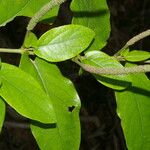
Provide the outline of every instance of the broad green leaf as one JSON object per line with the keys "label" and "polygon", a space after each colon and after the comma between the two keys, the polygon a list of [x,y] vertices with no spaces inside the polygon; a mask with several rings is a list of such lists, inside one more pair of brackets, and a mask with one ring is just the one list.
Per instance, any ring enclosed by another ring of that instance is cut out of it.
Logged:
{"label": "broad green leaf", "polygon": [[124,57],[127,61],[134,62],[142,61],[146,60],[150,58],[150,52],[144,51],[140,51],[142,50],[138,51],[140,50],[134,50],[130,52],[126,55]]}
{"label": "broad green leaf", "polygon": [[37,38],[35,34],[31,32],[28,32],[28,33],[25,38],[24,45],[26,48],[34,47],[35,43],[36,45],[37,39]]}
{"label": "broad green leaf", "polygon": [[[39,0],[1,0],[0,3],[0,26],[2,26],[7,25],[5,24],[12,20],[17,16],[27,16],[32,17],[42,6],[48,2],[50,1],[48,0],[41,0],[43,1]],[[57,7],[51,11],[50,10],[50,14],[47,17],[47,18],[56,16],[56,15],[58,11],[58,7]]]}
{"label": "broad green leaf", "polygon": [[110,16],[106,0],[73,0],[71,4],[71,9],[73,12],[73,18],[72,23],[86,26],[92,29],[96,34],[95,39],[91,45],[87,50],[98,50],[102,48],[106,45],[106,42],[109,37],[110,31]]}
{"label": "broad green leaf", "polygon": [[[116,59],[108,55],[103,52],[99,51],[90,51],[92,52],[88,52],[85,54],[85,58],[83,59],[83,63],[91,65],[97,67],[103,67],[118,68],[118,69],[123,67]],[[113,89],[121,90],[124,89],[131,84],[129,75],[94,75],[98,81],[104,85]]]}
{"label": "broad green leaf", "polygon": [[2,67],[1,72],[2,83],[3,83],[0,89],[0,96],[11,106],[19,113],[24,116],[31,119],[39,121],[45,123],[55,123],[56,119],[55,118],[53,107],[48,97],[36,80],[30,75],[24,72],[20,69],[12,65],[2,63]]}
{"label": "broad green leaf", "polygon": [[132,82],[132,86],[128,88],[124,91],[119,91],[121,92],[116,91],[117,106],[117,110],[118,114],[121,119],[121,122],[125,136],[128,149],[129,150],[149,150],[150,148],[150,100],[150,82],[148,78],[147,78],[145,74],[140,73],[140,74],[131,75]]}
{"label": "broad green leaf", "polygon": [[64,25],[66,26],[61,26],[50,30],[40,37],[40,38],[37,43],[37,46],[35,52],[36,55],[46,60],[53,62],[57,62],[66,60],[76,56],[88,47],[95,35],[95,33],[90,29],[86,27],[78,25]]}
{"label": "broad green leaf", "polygon": [[3,124],[5,116],[5,110],[6,112],[5,108],[5,104],[2,98],[0,96],[0,133],[3,125]]}
{"label": "broad green leaf", "polygon": [[[79,117],[80,101],[75,89],[71,81],[62,76],[62,75],[56,65],[52,64],[49,63],[43,60],[37,58],[34,62],[32,60],[32,63],[24,57],[22,60],[23,61],[21,66],[20,67],[26,71],[31,73],[39,82],[41,84],[52,101],[57,120],[57,122],[55,125],[46,127],[43,125],[32,122],[31,129],[34,136],[39,146],[42,150],[77,150],[79,149],[80,139],[80,128]],[[27,64],[29,69],[28,71],[26,68],[25,64]]]}
{"label": "broad green leaf", "polygon": [[18,15],[23,8],[25,8],[28,3],[29,0],[1,0],[0,3],[0,15],[1,13],[0,18],[0,26],[4,26],[5,24],[13,19]]}

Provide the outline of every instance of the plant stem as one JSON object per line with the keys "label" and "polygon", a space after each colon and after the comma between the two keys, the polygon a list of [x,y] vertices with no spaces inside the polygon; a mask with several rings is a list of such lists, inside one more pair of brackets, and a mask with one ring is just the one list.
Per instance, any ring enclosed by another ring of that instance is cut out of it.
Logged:
{"label": "plant stem", "polygon": [[72,60],[76,63],[86,71],[92,73],[102,75],[119,75],[126,74],[141,73],[150,72],[150,65],[141,65],[133,67],[129,67],[115,68],[107,68],[109,67],[100,68],[85,64],[84,64],[80,62],[76,59],[74,59]]}
{"label": "plant stem", "polygon": [[149,65],[150,61],[150,60],[146,60],[148,61],[143,62],[147,64],[148,63]]}
{"label": "plant stem", "polygon": [[31,55],[34,55],[34,52],[33,54],[32,49],[10,49],[4,48],[0,48],[0,53],[14,53],[23,54],[24,52],[28,52],[30,56]]}
{"label": "plant stem", "polygon": [[51,0],[51,1],[42,7],[31,19],[27,27],[27,31],[29,31],[33,30],[33,29],[43,16],[50,10],[54,7],[61,4],[67,0]]}
{"label": "plant stem", "polygon": [[0,52],[5,53],[20,53],[21,55],[22,51],[21,49],[10,49],[4,48],[0,48]]}
{"label": "plant stem", "polygon": [[125,46],[122,47],[124,48],[120,48],[122,49],[115,54],[116,55],[118,55],[130,46],[144,38],[150,36],[150,29],[147,30],[135,36],[128,41],[125,45]]}

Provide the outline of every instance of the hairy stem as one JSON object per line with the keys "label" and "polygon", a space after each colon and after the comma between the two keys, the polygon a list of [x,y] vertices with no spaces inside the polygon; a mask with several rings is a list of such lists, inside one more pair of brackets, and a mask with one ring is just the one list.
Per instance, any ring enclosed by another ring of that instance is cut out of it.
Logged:
{"label": "hairy stem", "polygon": [[42,7],[31,19],[27,27],[27,31],[29,31],[33,30],[33,29],[43,16],[50,10],[54,7],[61,4],[67,0],[51,0],[51,1]]}
{"label": "hairy stem", "polygon": [[118,51],[116,55],[118,55],[130,46],[144,38],[150,36],[150,29],[147,30],[135,36],[128,41],[125,45],[126,46],[122,46],[124,47],[119,51]]}
{"label": "hairy stem", "polygon": [[84,64],[80,62],[76,59],[74,59],[72,60],[76,63],[86,71],[92,73],[102,75],[119,75],[126,74],[141,73],[150,72],[150,65],[141,65],[133,67],[129,67],[115,68],[107,68],[109,67],[100,68],[85,64]]}

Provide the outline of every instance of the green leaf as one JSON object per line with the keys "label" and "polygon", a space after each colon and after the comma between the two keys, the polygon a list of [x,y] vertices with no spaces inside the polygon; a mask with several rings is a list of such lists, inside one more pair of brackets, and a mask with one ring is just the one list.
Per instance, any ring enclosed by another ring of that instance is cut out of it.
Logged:
{"label": "green leaf", "polygon": [[86,26],[92,29],[96,34],[94,42],[91,45],[88,49],[88,51],[91,50],[98,50],[102,48],[106,45],[106,42],[109,37],[110,31],[110,16],[106,0],[89,0],[87,3],[87,0],[73,0],[71,4],[71,9],[73,12],[73,18],[72,23]]}
{"label": "green leaf", "polygon": [[28,32],[28,33],[25,38],[24,45],[26,48],[34,47],[37,41],[37,38],[35,34],[31,32]]}
{"label": "green leaf", "polygon": [[61,26],[50,30],[40,37],[40,38],[37,43],[37,46],[35,52],[36,55],[48,61],[55,62],[63,61],[71,58],[74,57],[80,53],[87,48],[94,37],[94,32],[90,29],[86,27],[78,25],[64,25],[66,26]]}
{"label": "green leaf", "polygon": [[[118,114],[121,119],[121,122],[125,136],[127,145],[128,146],[128,150],[149,150],[150,148],[150,108],[150,82],[146,75],[142,73],[134,75],[131,75],[132,83],[132,87],[127,88],[125,91],[121,91],[121,92],[116,91],[117,106],[117,110]],[[131,63],[130,66],[132,66]]]}
{"label": "green leaf", "polygon": [[[99,51],[90,51],[92,52],[88,52],[85,54],[85,58],[83,59],[83,63],[91,65],[97,67],[103,67],[118,68],[122,68],[123,66],[114,58],[108,55],[103,52]],[[94,75],[99,82],[108,87],[114,89],[121,90],[126,88],[127,87],[131,84],[129,75]]]}
{"label": "green leaf", "polygon": [[134,50],[130,52],[126,55],[124,57],[127,61],[134,62],[142,61],[146,60],[150,58],[150,52],[144,51]]}
{"label": "green leaf", "polygon": [[[10,22],[12,20],[17,16],[27,16],[31,17],[45,4],[49,2],[49,0],[41,0],[43,1],[39,0],[1,0],[0,3],[0,26],[2,26],[6,25],[6,23]],[[54,9],[53,9],[47,17],[47,18],[56,16],[56,15],[58,11],[58,7]]]}
{"label": "green leaf", "polygon": [[21,65],[21,68],[28,72],[30,72],[39,82],[41,84],[52,101],[57,120],[57,123],[54,125],[45,127],[44,125],[35,123],[33,121],[31,126],[32,132],[39,146],[42,150],[77,150],[79,149],[80,139],[80,126],[79,117],[80,101],[75,89],[71,81],[62,76],[62,75],[56,65],[52,64],[49,63],[43,60],[36,58],[36,60],[35,61],[31,63],[27,57],[23,56],[25,57],[21,59],[24,62],[28,65],[29,71],[25,65]]}
{"label": "green leaf", "polygon": [[24,72],[20,69],[12,65],[2,63],[2,68],[1,72],[2,82],[3,83],[0,89],[0,96],[11,106],[19,113],[22,115],[31,119],[46,123],[53,123],[56,121],[52,104],[51,105],[50,100],[41,87],[38,83],[33,77],[28,74]]}
{"label": "green leaf", "polygon": [[8,0],[1,0],[0,3],[0,15],[1,13],[0,18],[0,26],[4,26],[5,24],[13,19],[18,15],[23,8],[25,8],[28,3],[29,0],[17,0],[19,1],[10,0],[12,1]]}
{"label": "green leaf", "polygon": [[6,112],[5,108],[5,104],[2,98],[0,96],[0,133],[3,125],[3,124],[5,116],[5,110]]}

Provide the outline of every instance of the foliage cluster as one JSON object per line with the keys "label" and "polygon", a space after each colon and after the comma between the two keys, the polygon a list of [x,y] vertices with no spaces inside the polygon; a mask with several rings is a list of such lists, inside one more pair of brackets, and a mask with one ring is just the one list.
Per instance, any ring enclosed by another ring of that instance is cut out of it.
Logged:
{"label": "foliage cluster", "polygon": [[[149,30],[138,36],[132,39],[114,56],[110,56],[100,50],[106,45],[110,32],[109,10],[105,0],[90,0],[88,4],[86,0],[73,0],[70,7],[73,13],[72,24],[57,27],[50,30],[45,33],[38,39],[32,31],[36,24],[44,19],[53,20],[57,16],[59,5],[65,0],[28,0],[14,1],[6,0],[0,2],[0,27],[5,25],[17,16],[26,16],[31,17],[27,30],[24,42],[20,49],[7,49],[1,48],[0,52],[21,53],[21,59],[18,67],[8,63],[1,62],[0,77],[0,129],[2,128],[5,115],[5,111],[6,103],[13,107],[17,112],[31,120],[30,127],[39,147],[43,150],[78,150],[80,143],[80,124],[79,120],[80,100],[73,83],[68,78],[64,77],[57,66],[57,63],[70,60],[78,64],[81,68],[80,74],[85,70],[93,74],[97,81],[106,86],[114,90],[117,103],[117,112],[120,117],[127,144],[129,150],[146,150],[150,149],[150,121],[149,123],[150,112],[149,108],[150,104],[150,82],[145,73],[150,71],[150,67],[149,63],[150,53],[142,50],[129,50],[129,46],[133,44],[137,41],[149,35]],[[34,60],[29,57],[32,55],[36,56]],[[141,64],[137,67],[137,62]],[[47,22],[48,24],[53,22]]]}

